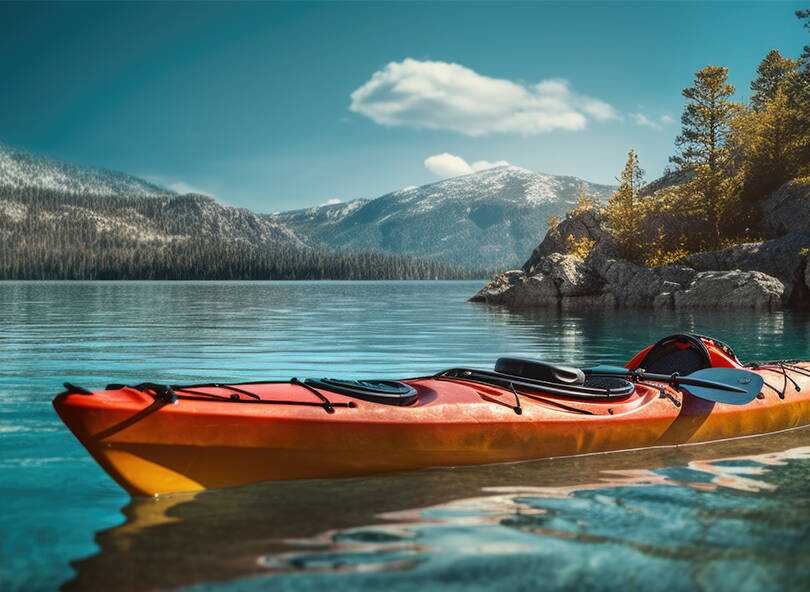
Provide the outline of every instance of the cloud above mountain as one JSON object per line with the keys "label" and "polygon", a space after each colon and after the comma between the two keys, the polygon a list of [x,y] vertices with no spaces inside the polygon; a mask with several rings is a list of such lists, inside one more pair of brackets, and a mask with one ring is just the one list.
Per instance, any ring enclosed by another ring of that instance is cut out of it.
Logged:
{"label": "cloud above mountain", "polygon": [[442,178],[446,178],[463,175],[499,166],[510,165],[507,161],[503,160],[495,162],[491,162],[483,160],[476,161],[471,164],[461,157],[446,152],[428,157],[424,162],[425,167],[433,173]]}
{"label": "cloud above mountain", "polygon": [[196,194],[214,197],[213,193],[181,181],[177,181],[165,184],[167,188],[179,194]]}
{"label": "cloud above mountain", "polygon": [[659,131],[663,129],[663,126],[674,123],[674,119],[670,116],[666,114],[660,115],[659,117],[655,118],[642,112],[628,113],[631,122],[635,125],[638,126],[648,127]]}
{"label": "cloud above mountain", "polygon": [[381,125],[457,131],[468,136],[479,136],[496,133],[512,133],[526,136],[546,133],[556,130],[577,131],[585,129],[590,120],[603,121],[620,118],[618,111],[602,100],[579,94],[573,90],[569,81],[562,79],[548,79],[533,85],[485,76],[459,64],[437,61],[421,61],[408,58],[400,62],[392,62],[373,74],[370,79],[351,94],[350,110],[366,116]]}

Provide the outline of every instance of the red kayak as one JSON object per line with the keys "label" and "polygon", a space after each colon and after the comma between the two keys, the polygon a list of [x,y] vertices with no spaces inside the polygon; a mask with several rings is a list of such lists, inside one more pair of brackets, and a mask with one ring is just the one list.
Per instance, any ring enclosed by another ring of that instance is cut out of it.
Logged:
{"label": "red kayak", "polygon": [[721,440],[777,431],[810,424],[810,362],[779,362],[745,367],[725,344],[702,336],[674,335],[635,355],[617,377],[602,367],[583,371],[529,360],[500,359],[493,370],[454,368],[432,376],[394,381],[359,381],[316,379],[244,383],[110,385],[96,392],[71,385],[54,399],[55,411],[101,466],[133,496],[234,486],[268,480],[341,477],[424,468],[495,463]]}

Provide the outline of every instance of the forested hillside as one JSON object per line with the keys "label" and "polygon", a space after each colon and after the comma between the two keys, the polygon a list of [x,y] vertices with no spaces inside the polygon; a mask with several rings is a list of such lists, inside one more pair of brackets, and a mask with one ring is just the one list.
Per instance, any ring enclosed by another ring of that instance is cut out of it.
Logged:
{"label": "forested hillside", "polygon": [[[785,57],[775,48],[766,54],[754,72],[748,101],[735,100],[737,89],[728,82],[728,68],[711,64],[696,72],[691,86],[682,89],[685,105],[681,119],[682,129],[675,141],[676,153],[670,158],[673,168],[662,178],[644,188],[638,154],[631,150],[616,193],[611,197],[606,211],[609,228],[615,237],[620,254],[633,262],[649,266],[672,263],[690,254],[769,238],[774,232],[765,217],[769,200],[780,188],[810,186],[810,48],[808,44],[797,60]],[[810,9],[795,12],[805,29],[810,33]]]}
{"label": "forested hillside", "polygon": [[211,198],[195,195],[148,197],[123,197],[112,195],[79,195],[47,189],[0,187],[0,279],[291,279],[468,279],[484,277],[485,272],[457,268],[431,260],[378,253],[339,253],[306,248],[287,228],[245,210],[223,206]]}

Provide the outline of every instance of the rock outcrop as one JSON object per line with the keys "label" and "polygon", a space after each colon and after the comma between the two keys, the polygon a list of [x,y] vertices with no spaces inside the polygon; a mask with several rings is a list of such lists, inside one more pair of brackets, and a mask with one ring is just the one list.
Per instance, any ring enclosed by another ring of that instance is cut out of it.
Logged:
{"label": "rock outcrop", "polygon": [[778,279],[757,271],[711,271],[698,273],[695,279],[686,290],[676,291],[672,295],[674,308],[731,308],[776,309],[781,307],[785,290],[784,286]]}
{"label": "rock outcrop", "polygon": [[759,243],[749,243],[737,245],[720,250],[698,253],[682,259],[677,263],[699,271],[708,270],[725,271],[736,270],[761,272],[777,279],[784,285],[786,300],[803,299],[806,286],[804,281],[807,253],[810,248],[810,236],[798,234],[789,234],[779,238]]}
{"label": "rock outcrop", "polygon": [[[765,242],[743,244],[715,251],[699,253],[685,258],[672,265],[649,269],[617,257],[611,234],[604,228],[600,212],[592,210],[570,217],[551,230],[521,269],[500,274],[472,297],[473,301],[517,307],[570,306],[608,307],[701,308],[775,309],[787,306],[807,306],[810,301],[810,267],[808,263],[810,236],[791,234]],[[577,239],[586,237],[595,243],[585,259],[566,253],[568,234]]]}
{"label": "rock outcrop", "polygon": [[569,240],[578,241],[584,238],[600,245],[604,250],[612,241],[612,236],[604,227],[604,221],[598,210],[589,209],[578,212],[569,213],[567,217],[555,227],[550,229],[543,240],[534,250],[529,258],[523,266],[524,271],[531,274],[542,259],[554,253],[565,253],[568,248]]}
{"label": "rock outcrop", "polygon": [[767,200],[762,203],[761,210],[763,215],[761,225],[764,231],[772,236],[776,236],[791,233],[801,234],[810,236],[810,183],[803,183],[795,181],[791,181],[782,186]]}
{"label": "rock outcrop", "polygon": [[690,181],[695,177],[694,173],[687,171],[672,171],[665,174],[641,188],[639,195],[642,197],[652,196],[661,191],[682,185]]}

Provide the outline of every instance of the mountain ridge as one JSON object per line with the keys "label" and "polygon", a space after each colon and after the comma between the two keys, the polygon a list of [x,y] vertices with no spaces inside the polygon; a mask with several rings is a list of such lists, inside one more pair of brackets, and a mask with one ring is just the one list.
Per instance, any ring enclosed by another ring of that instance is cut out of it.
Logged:
{"label": "mountain ridge", "polygon": [[[0,144],[0,222],[17,223],[20,217],[30,215],[34,201],[18,199],[21,194],[34,191],[46,197],[40,215],[68,220],[74,218],[84,224],[131,233],[136,241],[166,241],[185,240],[187,236],[209,236],[213,239],[264,246],[275,243],[319,250],[344,251],[374,251],[434,259],[449,264],[474,268],[491,269],[517,266],[543,237],[550,217],[564,215],[575,203],[581,190],[603,203],[615,188],[587,182],[575,177],[544,174],[513,165],[503,165],[414,187],[407,187],[370,199],[360,199],[270,214],[225,205],[211,197],[194,194],[181,195],[125,173],[74,165]],[[158,199],[153,205],[116,203],[118,199]]]}
{"label": "mountain ridge", "polygon": [[32,187],[48,190],[56,190],[68,193],[98,195],[114,194],[132,197],[139,197],[155,195],[177,195],[173,191],[129,174],[114,170],[73,164],[14,147],[0,141],[0,186],[14,189]]}
{"label": "mountain ridge", "polygon": [[348,249],[370,249],[436,258],[450,263],[470,266],[499,267],[519,264],[544,235],[549,217],[563,215],[573,206],[582,187],[598,201],[604,202],[615,187],[585,182],[577,177],[548,175],[512,165],[504,165],[415,187],[400,189],[369,200],[355,200],[341,204],[332,204],[269,215],[271,219],[295,228],[301,239],[313,246],[327,244],[333,247]]}

